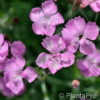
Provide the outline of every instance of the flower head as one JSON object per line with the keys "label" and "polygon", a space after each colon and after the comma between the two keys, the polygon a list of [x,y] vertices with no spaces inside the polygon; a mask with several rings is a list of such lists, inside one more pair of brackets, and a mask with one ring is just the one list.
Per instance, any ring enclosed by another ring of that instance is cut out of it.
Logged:
{"label": "flower head", "polygon": [[73,88],[77,88],[80,84],[80,81],[78,80],[73,80],[72,82],[72,86]]}
{"label": "flower head", "polygon": [[71,66],[74,62],[75,55],[74,57],[73,53],[69,52],[60,53],[66,48],[66,47],[64,42],[62,38],[58,35],[53,35],[55,36],[47,37],[47,38],[43,40],[42,45],[42,46],[50,52],[50,54],[44,53],[44,52],[39,55],[36,61],[36,64],[40,67],[44,69],[48,68],[51,73],[54,74],[59,70],[63,68],[63,67],[67,67]]}
{"label": "flower head", "polygon": [[99,32],[99,28],[96,24],[95,22],[90,22],[86,23],[84,19],[80,17],[77,17],[74,19],[69,20],[65,27],[62,31],[62,35],[66,42],[67,49],[70,51],[75,52],[77,51],[78,47],[79,47],[81,53],[86,54],[84,55],[89,55],[93,53],[95,49],[95,45],[94,44],[91,40],[96,40],[97,36],[98,38]]}
{"label": "flower head", "polygon": [[20,41],[16,41],[12,43],[9,41],[5,40],[5,35],[1,34],[0,35],[0,73],[2,73],[2,78],[0,78],[0,90],[4,96],[10,96],[8,97],[12,96],[19,95],[23,93],[25,89],[25,85],[23,81],[23,79],[25,79],[30,83],[34,81],[37,77],[38,76],[36,71],[31,67],[29,65],[25,70],[24,67],[26,63],[25,59],[22,56],[24,55],[26,48],[24,44]]}
{"label": "flower head", "polygon": [[16,56],[18,57],[14,57],[8,60],[5,67],[4,76],[4,80],[6,87],[10,89],[15,95],[19,94],[23,89],[24,91],[25,86],[23,81],[23,77],[25,79],[30,83],[36,79],[37,78],[37,74],[35,70],[31,67],[27,67],[23,72],[23,69],[25,65],[25,61],[23,57]]}
{"label": "flower head", "polygon": [[83,8],[84,8],[89,5],[92,9],[94,12],[100,12],[100,0],[81,0],[81,2],[80,7]]}
{"label": "flower head", "polygon": [[39,35],[43,35],[52,36],[55,31],[57,25],[64,23],[64,20],[60,13],[57,12],[57,7],[55,3],[51,0],[46,0],[48,1],[43,2],[40,9],[38,6],[37,8],[33,8],[30,13],[30,19],[33,20],[31,21],[35,23],[32,24],[32,28],[35,33]]}
{"label": "flower head", "polygon": [[83,75],[87,77],[98,76],[100,75],[100,66],[99,68],[100,64],[100,51],[98,50],[97,50],[91,55],[87,56],[84,60],[82,59],[78,60],[78,65],[77,65]]}

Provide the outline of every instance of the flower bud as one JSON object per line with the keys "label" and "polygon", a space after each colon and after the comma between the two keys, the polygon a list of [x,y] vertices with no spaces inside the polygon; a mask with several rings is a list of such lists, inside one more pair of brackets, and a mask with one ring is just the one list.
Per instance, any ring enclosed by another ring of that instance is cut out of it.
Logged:
{"label": "flower bud", "polygon": [[72,82],[72,86],[73,88],[77,88],[80,84],[81,83],[77,80],[73,80]]}

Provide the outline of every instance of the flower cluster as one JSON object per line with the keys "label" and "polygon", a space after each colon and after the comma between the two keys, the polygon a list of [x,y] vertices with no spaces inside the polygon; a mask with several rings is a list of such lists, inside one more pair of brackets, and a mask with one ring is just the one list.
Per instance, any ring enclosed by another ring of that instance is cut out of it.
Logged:
{"label": "flower cluster", "polygon": [[25,68],[27,69],[23,69],[26,63],[26,62],[23,56],[25,52],[26,48],[24,44],[20,41],[11,42],[7,40],[5,35],[1,33],[0,34],[0,75],[1,73],[0,82],[0,91],[1,91],[3,95],[8,96],[12,96],[19,95],[23,93],[25,89],[25,85],[23,81],[23,79],[25,79],[30,83],[34,81],[37,77],[37,74],[35,70],[31,67],[29,66]]}
{"label": "flower cluster", "polygon": [[[36,60],[36,64],[43,69],[47,69],[52,73],[50,74],[54,74],[58,71],[63,68],[66,68],[72,66],[75,62],[75,58],[77,59],[75,55],[75,54],[79,49],[80,53],[81,53],[87,57],[84,60],[80,59],[77,60],[77,68],[81,71],[84,76],[88,77],[95,76],[99,76],[100,74],[99,62],[100,52],[96,47],[93,41],[96,40],[99,35],[99,29],[98,25],[94,22],[86,22],[84,18],[80,17],[80,16],[73,18],[67,22],[65,26],[60,33],[61,33],[60,35],[58,34],[54,35],[55,30],[57,25],[59,24],[63,24],[64,22],[64,20],[60,13],[58,12],[56,4],[51,0],[46,0],[48,1],[43,2],[41,8],[33,8],[31,12],[30,13],[30,19],[34,22],[32,26],[33,31],[35,34],[42,35],[46,35],[47,37],[43,40],[42,45],[49,53],[42,52],[37,58]],[[82,0],[82,2],[81,7],[85,7],[88,5],[90,5],[96,13],[100,11],[99,3],[100,5],[100,0]]]}
{"label": "flower cluster", "polygon": [[59,70],[64,67],[65,68],[70,66],[74,63],[74,59],[75,57],[73,53],[69,51],[61,52],[61,51],[65,50],[66,46],[64,40],[58,35],[53,35],[55,36],[48,37],[45,39],[44,40],[42,43],[43,47],[49,51],[50,53],[51,54],[44,53],[44,52],[40,54],[36,61],[36,63],[39,67],[44,68],[42,69],[48,68],[52,74],[54,74]]}
{"label": "flower cluster", "polygon": [[[62,15],[58,12],[58,8],[53,0],[48,0],[44,2],[43,2],[41,6],[42,7],[37,7],[32,9],[30,13],[30,18],[33,23],[32,25],[32,29],[35,34],[39,35],[43,35],[47,36],[44,40],[43,38],[42,46],[46,49],[48,53],[44,52],[40,53],[35,62],[40,68],[49,70],[51,74],[55,74],[55,73],[63,68],[67,68],[72,66],[75,62],[75,58],[77,61],[77,67],[83,75],[87,77],[98,76],[100,75],[100,67],[99,69],[100,63],[100,52],[96,47],[93,41],[97,39],[99,35],[99,29],[98,25],[94,22],[86,22],[85,19],[79,16],[71,19],[66,23],[65,27],[61,30],[60,34],[54,34],[57,26],[64,23],[64,19]],[[25,45],[20,41],[17,41],[11,42],[7,40],[5,35],[1,33],[0,34],[0,84],[0,90],[4,96],[12,96],[19,95],[23,93],[25,89],[24,79],[28,81],[30,83],[34,81],[38,76],[37,72],[32,67],[28,66],[25,69],[26,62],[23,56],[24,56],[26,49]],[[81,0],[81,5],[79,5],[83,8],[89,5],[95,12],[100,12],[100,0]],[[84,59],[78,59],[75,55],[76,51],[81,51],[79,52],[86,56],[85,57]],[[80,83],[76,80],[74,80],[72,84],[74,88],[75,87],[79,86]]]}

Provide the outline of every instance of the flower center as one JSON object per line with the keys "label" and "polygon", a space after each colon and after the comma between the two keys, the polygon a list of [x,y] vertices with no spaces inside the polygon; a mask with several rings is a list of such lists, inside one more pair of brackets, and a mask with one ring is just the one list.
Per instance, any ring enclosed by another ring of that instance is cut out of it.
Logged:
{"label": "flower center", "polygon": [[49,17],[48,16],[44,16],[42,22],[43,24],[47,24],[49,19]]}
{"label": "flower center", "polygon": [[60,58],[60,54],[53,54],[50,60],[52,61],[56,60],[55,61],[59,62],[61,57]]}
{"label": "flower center", "polygon": [[82,39],[83,35],[81,35],[80,34],[79,39]]}
{"label": "flower center", "polygon": [[22,71],[21,70],[14,73],[16,74],[13,75],[13,79],[17,80],[21,80],[22,78],[21,73]]}

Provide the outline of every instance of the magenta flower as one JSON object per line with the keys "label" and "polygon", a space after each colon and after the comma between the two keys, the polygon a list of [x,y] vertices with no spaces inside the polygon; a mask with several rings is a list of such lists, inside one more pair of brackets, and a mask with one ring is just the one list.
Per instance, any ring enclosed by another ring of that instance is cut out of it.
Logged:
{"label": "magenta flower", "polygon": [[6,86],[3,78],[0,78],[0,90],[4,96],[10,97],[14,96],[14,93],[8,88]]}
{"label": "magenta flower", "polygon": [[43,35],[52,36],[55,31],[57,25],[64,23],[64,20],[61,14],[57,12],[57,7],[55,3],[51,0],[46,0],[48,1],[43,2],[41,8],[37,7],[38,8],[33,8],[30,13],[30,19],[34,22],[32,26],[33,31],[37,34],[39,35]]}
{"label": "magenta flower", "polygon": [[71,66],[74,62],[74,60],[75,56],[70,52],[66,52],[62,53],[60,52],[62,51],[66,48],[65,44],[63,40],[59,35],[54,35],[56,36],[47,37],[47,38],[43,40],[42,45],[44,48],[48,50],[51,54],[44,53],[44,52],[39,55],[36,61],[36,64],[40,67],[44,69],[48,68],[51,73],[54,74],[59,70],[63,68],[63,67],[67,67]]}
{"label": "magenta flower", "polygon": [[80,17],[77,17],[74,19],[69,20],[65,27],[62,31],[62,35],[66,42],[67,49],[70,51],[75,52],[78,50],[78,46],[79,48],[81,53],[86,54],[84,55],[89,55],[93,53],[95,49],[95,44],[90,40],[96,40],[97,36],[98,38],[99,32],[99,28],[96,24],[95,22],[88,22],[87,25],[84,19]]}
{"label": "magenta flower", "polygon": [[93,54],[88,56],[83,60],[82,59],[78,60],[78,67],[83,75],[87,77],[98,76],[100,75],[100,66],[99,68],[100,64],[100,51],[96,50]]}
{"label": "magenta flower", "polygon": [[7,40],[6,42],[4,38],[6,37],[4,35],[0,33],[0,63],[4,61],[6,58],[8,54],[8,45]]}
{"label": "magenta flower", "polygon": [[20,41],[16,41],[12,43],[11,46],[11,54],[14,56],[23,56],[25,52],[26,48],[24,44]]}
{"label": "magenta flower", "polygon": [[19,56],[15,57],[7,61],[5,68],[4,75],[4,80],[6,87],[10,89],[15,95],[19,94],[20,92],[24,90],[25,86],[24,87],[23,77],[25,79],[30,83],[36,79],[37,78],[37,74],[35,70],[31,67],[27,67],[23,72],[23,69],[25,65],[25,61],[23,57],[17,57]]}
{"label": "magenta flower", "polygon": [[100,0],[81,0],[81,5],[80,3],[81,8],[84,8],[89,5],[92,9],[94,12],[100,12]]}

